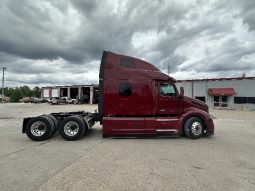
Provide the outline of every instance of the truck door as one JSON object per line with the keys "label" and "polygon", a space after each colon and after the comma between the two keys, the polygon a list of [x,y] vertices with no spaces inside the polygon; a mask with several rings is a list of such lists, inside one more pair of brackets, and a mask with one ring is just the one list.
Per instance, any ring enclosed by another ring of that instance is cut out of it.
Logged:
{"label": "truck door", "polygon": [[166,82],[160,82],[156,85],[158,85],[157,90],[158,90],[157,97],[158,95],[157,102],[157,112],[156,112],[158,116],[163,116],[161,117],[168,116],[172,116],[172,117],[176,116],[176,117],[180,115],[183,109],[183,105],[182,100],[178,96],[177,90],[174,84]]}
{"label": "truck door", "polygon": [[145,112],[148,112],[148,98],[151,95],[146,95],[145,99],[143,92],[147,93],[146,89],[151,89],[147,88],[148,82],[143,81],[123,80],[118,80],[115,84],[115,90],[114,95],[115,97],[111,96],[113,100],[109,100],[108,105],[114,101],[114,104],[110,105],[111,110],[113,117],[104,118],[104,130],[106,130],[112,134],[132,135],[135,134],[144,134],[144,117]]}

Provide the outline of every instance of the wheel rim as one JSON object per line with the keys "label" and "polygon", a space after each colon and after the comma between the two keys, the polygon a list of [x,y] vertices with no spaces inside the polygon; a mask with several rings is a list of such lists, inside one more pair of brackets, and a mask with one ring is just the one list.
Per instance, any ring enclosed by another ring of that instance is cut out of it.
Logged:
{"label": "wheel rim", "polygon": [[43,135],[46,131],[46,127],[45,123],[44,123],[40,121],[36,121],[38,122],[34,122],[31,126],[31,132],[34,136],[38,137]]}
{"label": "wheel rim", "polygon": [[197,136],[201,135],[203,127],[202,128],[202,124],[196,121],[196,122],[193,123],[191,127],[191,130],[194,135]]}
{"label": "wheel rim", "polygon": [[66,123],[64,127],[64,131],[66,135],[70,136],[74,136],[78,133],[79,129],[79,127],[78,123],[73,121],[70,121]]}

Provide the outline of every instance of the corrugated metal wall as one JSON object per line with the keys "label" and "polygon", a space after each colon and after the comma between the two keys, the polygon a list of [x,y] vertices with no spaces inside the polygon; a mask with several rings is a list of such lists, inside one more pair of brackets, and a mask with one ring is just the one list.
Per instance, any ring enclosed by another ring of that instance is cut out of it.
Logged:
{"label": "corrugated metal wall", "polygon": [[[226,80],[204,81],[193,81],[193,95],[194,99],[197,96],[201,97],[205,97],[206,103],[210,106],[208,107],[213,107],[214,103],[214,97],[208,95],[208,88],[226,88],[230,87],[235,89],[236,95],[228,97],[228,107],[230,108],[251,109],[255,109],[255,104],[234,104],[234,96],[239,97],[255,97],[255,79],[236,79],[232,80]],[[184,87],[185,96],[192,97],[192,82],[188,81],[186,82],[177,82],[176,85],[179,90],[181,88],[179,87]]]}

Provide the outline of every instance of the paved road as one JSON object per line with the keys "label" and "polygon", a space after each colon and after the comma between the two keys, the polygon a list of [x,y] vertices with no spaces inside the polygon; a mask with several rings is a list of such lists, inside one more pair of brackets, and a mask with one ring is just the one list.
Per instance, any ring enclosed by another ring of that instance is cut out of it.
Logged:
{"label": "paved road", "polygon": [[97,125],[90,134],[78,141],[72,142],[64,141],[58,134],[48,141],[40,142],[30,141],[26,136],[20,133],[22,118],[26,116],[33,116],[43,113],[62,111],[81,110],[85,109],[91,111],[97,106],[80,105],[56,106],[28,104],[1,104],[0,109],[0,190],[232,190],[255,190],[255,125],[255,112],[239,111],[213,110],[212,113],[215,117],[216,133],[214,137],[197,140],[191,140],[184,138],[158,138],[136,139],[101,139],[101,126]]}

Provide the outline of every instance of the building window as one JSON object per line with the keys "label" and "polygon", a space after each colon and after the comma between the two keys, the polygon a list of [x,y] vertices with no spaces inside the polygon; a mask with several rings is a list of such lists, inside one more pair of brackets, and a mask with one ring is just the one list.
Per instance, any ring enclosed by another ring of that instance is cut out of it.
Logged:
{"label": "building window", "polygon": [[228,107],[228,96],[214,96],[214,106],[217,107]]}
{"label": "building window", "polygon": [[237,104],[243,104],[247,103],[247,98],[245,97],[234,97],[234,103]]}
{"label": "building window", "polygon": [[217,107],[220,105],[220,100],[219,96],[214,96],[214,106]]}
{"label": "building window", "polygon": [[126,58],[121,58],[120,62],[120,66],[128,68],[135,68],[135,66],[136,66],[134,61]]}
{"label": "building window", "polygon": [[132,93],[132,85],[129,83],[121,83],[119,87],[119,94],[122,96],[130,96]]}
{"label": "building window", "polygon": [[173,85],[172,84],[164,83],[160,83],[160,95],[165,96],[174,96],[175,98],[176,94],[176,91]]}
{"label": "building window", "polygon": [[205,102],[205,97],[201,96],[196,96],[195,98],[203,102]]}
{"label": "building window", "polygon": [[248,97],[248,101],[247,102],[251,104],[255,104],[255,97]]}
{"label": "building window", "polygon": [[221,96],[221,107],[228,107],[228,96]]}
{"label": "building window", "polygon": [[255,104],[255,97],[234,97],[234,103],[237,104]]}

